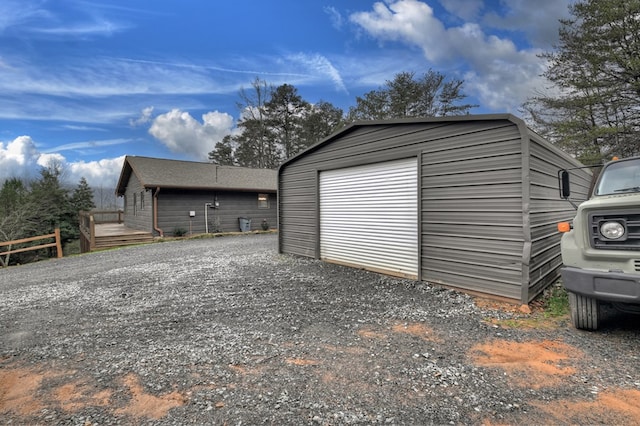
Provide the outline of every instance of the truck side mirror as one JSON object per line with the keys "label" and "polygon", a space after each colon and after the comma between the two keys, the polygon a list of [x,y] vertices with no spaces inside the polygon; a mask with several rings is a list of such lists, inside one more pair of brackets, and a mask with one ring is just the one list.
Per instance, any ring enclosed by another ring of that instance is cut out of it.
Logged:
{"label": "truck side mirror", "polygon": [[568,199],[570,195],[570,185],[569,172],[564,169],[558,172],[559,185],[560,193],[560,197],[564,199]]}

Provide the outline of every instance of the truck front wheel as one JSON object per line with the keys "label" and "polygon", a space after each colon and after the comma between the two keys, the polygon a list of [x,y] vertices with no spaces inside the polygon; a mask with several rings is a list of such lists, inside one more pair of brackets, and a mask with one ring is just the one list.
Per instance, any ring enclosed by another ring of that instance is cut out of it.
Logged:
{"label": "truck front wheel", "polygon": [[599,324],[600,308],[600,304],[598,300],[571,292],[568,292],[571,315],[571,317],[574,327],[578,329],[589,330],[597,330]]}

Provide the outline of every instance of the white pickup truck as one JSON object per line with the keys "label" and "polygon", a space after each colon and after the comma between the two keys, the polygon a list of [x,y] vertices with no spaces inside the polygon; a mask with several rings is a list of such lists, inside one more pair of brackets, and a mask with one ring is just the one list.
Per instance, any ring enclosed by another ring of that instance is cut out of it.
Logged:
{"label": "white pickup truck", "polygon": [[[599,327],[600,303],[609,303],[618,309],[628,312],[640,313],[640,156],[607,162],[599,176],[590,199],[578,205],[576,215],[572,222],[563,222],[558,225],[559,232],[563,232],[561,243],[562,259],[564,266],[561,270],[563,284],[568,292],[573,325],[578,329],[595,330]],[[560,190],[562,198],[569,199],[570,193],[569,171],[562,169],[559,173]]]}

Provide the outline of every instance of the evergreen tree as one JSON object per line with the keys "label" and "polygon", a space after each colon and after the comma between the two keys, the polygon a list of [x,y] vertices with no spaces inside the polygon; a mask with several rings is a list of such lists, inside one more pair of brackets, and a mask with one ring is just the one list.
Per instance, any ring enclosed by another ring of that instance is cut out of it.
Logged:
{"label": "evergreen tree", "polygon": [[38,206],[36,216],[38,223],[37,235],[52,233],[56,227],[60,228],[61,236],[64,243],[79,237],[79,230],[76,225],[77,221],[75,218],[77,214],[73,209],[67,191],[62,186],[60,182],[60,178],[62,171],[59,165],[52,165],[40,171],[40,178],[31,184],[31,188],[30,199],[33,204]]}
{"label": "evergreen tree", "polygon": [[84,177],[82,177],[79,182],[77,187],[74,190],[70,200],[72,209],[79,212],[82,211],[89,211],[96,208],[95,204],[93,200],[93,191],[89,185]]}
{"label": "evergreen tree", "polygon": [[361,120],[375,120],[420,117],[432,117],[468,114],[470,109],[478,106],[471,104],[460,104],[467,96],[462,92],[463,80],[446,80],[446,75],[430,70],[418,78],[413,72],[403,72],[396,74],[393,80],[387,81],[383,87],[369,92],[362,97],[356,97],[356,106],[350,108],[348,116],[350,121]]}
{"label": "evergreen tree", "polygon": [[211,162],[215,164],[233,166],[237,165],[234,156],[234,149],[233,147],[235,143],[233,137],[230,135],[226,135],[222,140],[215,145],[214,150],[208,153],[208,157]]}
{"label": "evergreen tree", "polygon": [[94,198],[94,193],[84,177],[82,177],[73,192],[69,200],[70,210],[70,216],[68,217],[71,227],[74,231],[69,237],[75,239],[80,237],[80,220],[79,213],[82,211],[88,212],[96,208],[93,198]]}
{"label": "evergreen tree", "polygon": [[613,155],[624,156],[640,154],[640,146],[636,141],[640,123],[640,43],[640,1],[596,0],[583,0],[570,5],[571,19],[561,20],[560,41],[556,51],[541,55],[550,62],[545,76],[553,85],[553,91],[533,97],[523,106],[532,118],[536,130],[586,164],[591,164]]}
{"label": "evergreen tree", "polygon": [[328,102],[321,101],[311,106],[310,111],[301,123],[301,132],[300,139],[302,143],[299,149],[302,150],[318,142],[332,134],[340,128],[344,126],[343,110],[335,106]]}
{"label": "evergreen tree", "polygon": [[265,103],[265,107],[271,132],[275,139],[273,142],[280,148],[281,152],[278,163],[300,151],[301,147],[305,145],[301,138],[301,131],[302,123],[310,110],[310,104],[302,99],[298,93],[296,88],[291,85],[285,84],[276,88],[271,94],[270,100]]}
{"label": "evergreen tree", "polygon": [[[4,182],[0,194],[0,242],[12,241],[37,235],[38,223],[37,218],[38,206],[30,201],[29,191],[25,184],[20,179],[14,178],[10,178]],[[20,259],[20,255],[12,255],[8,254],[0,257],[0,266],[8,266],[12,257]],[[3,246],[0,250],[4,252],[17,247],[9,246]]]}
{"label": "evergreen tree", "polygon": [[270,98],[273,88],[266,81],[256,78],[252,83],[252,90],[248,92],[243,88],[239,94],[241,101],[237,104],[242,113],[242,117],[238,124],[238,128],[243,132],[234,138],[238,146],[235,153],[237,162],[242,166],[261,168],[272,168],[277,167],[278,159],[274,157],[276,151],[268,123],[265,105]]}
{"label": "evergreen tree", "polygon": [[342,111],[327,102],[321,102],[317,105],[311,105],[300,96],[294,86],[286,84],[273,88],[264,81],[257,78],[252,84],[252,90],[248,92],[242,89],[240,93],[241,102],[237,104],[243,115],[238,124],[239,133],[225,136],[207,156],[214,163],[224,165],[235,165],[259,168],[276,168],[285,160],[333,132],[342,122]]}

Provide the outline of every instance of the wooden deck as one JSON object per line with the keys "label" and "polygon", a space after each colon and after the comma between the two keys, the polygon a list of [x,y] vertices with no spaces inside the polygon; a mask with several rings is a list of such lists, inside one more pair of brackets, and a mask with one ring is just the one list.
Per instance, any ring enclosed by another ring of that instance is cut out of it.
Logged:
{"label": "wooden deck", "polygon": [[110,223],[103,224],[95,224],[95,249],[114,247],[135,244],[139,244],[153,242],[153,237],[151,233],[127,228],[124,224]]}
{"label": "wooden deck", "polygon": [[[153,235],[149,232],[136,230],[126,227],[122,222],[122,211],[114,212],[80,212],[81,251],[86,252],[114,247],[137,244],[149,243],[154,241]],[[104,217],[110,215],[114,217],[105,220]],[[98,220],[93,216],[98,216]]]}

